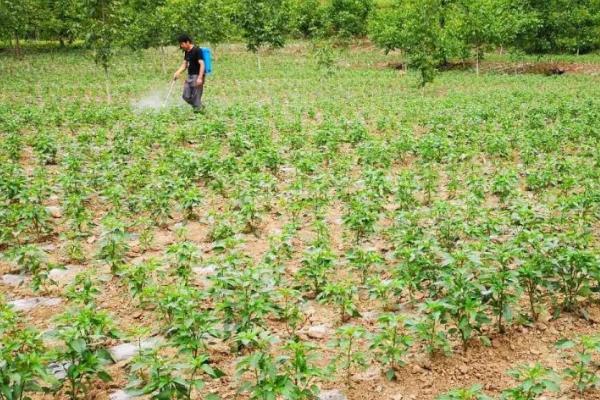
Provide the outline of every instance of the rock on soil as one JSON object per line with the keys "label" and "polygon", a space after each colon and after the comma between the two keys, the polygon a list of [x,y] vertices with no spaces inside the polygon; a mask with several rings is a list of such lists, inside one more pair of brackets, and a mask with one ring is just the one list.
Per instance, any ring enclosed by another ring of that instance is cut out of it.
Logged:
{"label": "rock on soil", "polygon": [[216,267],[212,265],[208,265],[210,266],[202,267],[196,267],[192,269],[193,273],[200,276],[207,276],[212,275],[216,273]]}
{"label": "rock on soil", "polygon": [[29,311],[35,308],[42,307],[51,307],[56,306],[62,303],[62,299],[58,298],[34,297],[36,298],[31,298],[19,299],[9,302],[13,309],[17,311]]}
{"label": "rock on soil", "polygon": [[48,363],[48,368],[53,375],[58,379],[60,380],[66,378],[67,371],[71,364],[72,363],[66,362],[54,362],[49,364]]}
{"label": "rock on soil", "polygon": [[48,206],[46,208],[50,215],[54,218],[61,218],[62,216],[62,211],[60,207],[56,206]]}
{"label": "rock on soil", "polygon": [[318,396],[318,400],[347,400],[347,397],[338,389],[333,389],[331,390],[321,391]]}
{"label": "rock on soil", "polygon": [[123,390],[118,390],[114,392],[113,391],[110,395],[109,393],[109,400],[127,400],[135,398],[135,397],[128,394]]}
{"label": "rock on soil", "polygon": [[78,266],[70,265],[63,268],[55,268],[50,271],[48,277],[52,280],[56,282],[60,285],[67,285],[73,282],[78,273],[82,272],[82,267]]}
{"label": "rock on soil", "polygon": [[354,382],[355,381],[362,382],[375,381],[379,379],[382,375],[382,369],[376,366],[372,366],[365,371],[358,374],[353,377]]}
{"label": "rock on soil", "polygon": [[25,277],[21,275],[7,274],[2,276],[2,283],[6,285],[13,286],[17,286],[21,285],[24,281]]}
{"label": "rock on soil", "polygon": [[376,311],[366,311],[368,312],[363,312],[361,315],[363,320],[368,323],[372,323],[376,322],[380,315],[380,313]]}
{"label": "rock on soil", "polygon": [[[138,344],[128,343],[123,343],[113,347],[109,350],[115,362],[124,361],[130,359],[138,353],[139,349]],[[151,338],[146,340],[142,341],[140,345],[142,349],[150,349],[156,347],[160,343],[161,339],[159,338]]]}
{"label": "rock on soil", "polygon": [[308,328],[307,333],[308,337],[315,339],[322,339],[327,337],[331,335],[331,330],[329,326],[325,325],[316,325]]}

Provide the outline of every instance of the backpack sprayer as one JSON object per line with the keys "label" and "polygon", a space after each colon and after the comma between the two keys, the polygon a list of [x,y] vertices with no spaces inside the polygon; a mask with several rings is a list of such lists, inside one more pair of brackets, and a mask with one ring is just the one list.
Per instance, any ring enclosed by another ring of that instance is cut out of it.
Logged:
{"label": "backpack sprayer", "polygon": [[[205,66],[205,73],[207,74],[211,74],[212,72],[212,54],[210,49],[208,48],[200,48]],[[163,107],[166,107],[168,101],[171,95],[175,82],[175,80],[173,79],[170,86],[169,90],[163,104]]]}

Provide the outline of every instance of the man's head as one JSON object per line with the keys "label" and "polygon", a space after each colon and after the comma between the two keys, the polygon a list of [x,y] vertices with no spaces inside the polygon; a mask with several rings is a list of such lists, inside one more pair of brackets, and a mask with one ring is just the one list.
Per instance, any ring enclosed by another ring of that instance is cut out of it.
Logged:
{"label": "man's head", "polygon": [[193,47],[193,42],[190,36],[185,34],[181,35],[179,35],[178,38],[179,47],[185,51],[190,51]]}

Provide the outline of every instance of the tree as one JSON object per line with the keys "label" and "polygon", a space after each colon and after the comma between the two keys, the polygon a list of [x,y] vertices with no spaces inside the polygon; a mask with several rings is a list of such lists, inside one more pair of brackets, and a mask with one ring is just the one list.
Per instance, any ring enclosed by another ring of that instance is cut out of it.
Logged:
{"label": "tree", "polygon": [[21,41],[37,24],[35,20],[36,12],[34,12],[36,5],[33,0],[22,0],[18,1],[10,0],[0,0],[0,21],[3,21],[0,25],[0,34],[4,37],[12,41],[14,38],[14,48],[16,57],[21,57]]}
{"label": "tree", "polygon": [[88,12],[89,20],[86,37],[88,45],[94,50],[94,58],[96,63],[102,67],[105,73],[106,83],[106,92],[108,101],[111,101],[109,73],[110,62],[113,55],[115,45],[119,37],[121,25],[121,4],[119,0],[86,0],[86,8]]}
{"label": "tree", "polygon": [[563,12],[554,12],[559,17],[556,25],[560,25],[564,28],[559,30],[560,33],[556,39],[557,48],[564,51],[575,52],[578,56],[581,52],[585,52],[600,48],[600,1],[596,0],[581,0],[577,1],[571,1],[568,6],[559,9]]}
{"label": "tree", "polygon": [[169,0],[128,0],[123,9],[123,22],[128,27],[127,34],[122,39],[122,43],[134,50],[150,48],[160,48],[161,52],[161,56],[160,60],[163,74],[167,73],[165,63],[166,55],[164,51],[164,46],[168,45],[173,39],[173,31],[172,26],[176,24],[169,15],[166,15],[165,10],[170,10],[167,4]]}
{"label": "tree", "polygon": [[454,6],[452,10],[452,25],[451,29],[458,33],[461,39],[466,55],[472,50],[474,53],[476,61],[476,72],[479,76],[479,65],[486,46],[492,46],[500,44],[501,38],[501,30],[505,23],[506,16],[502,13],[501,1],[497,0],[460,0]]}
{"label": "tree", "polygon": [[307,38],[315,36],[318,36],[323,33],[325,15],[324,17],[325,10],[320,1],[318,0],[297,0],[291,2],[290,9],[290,29],[292,34]]}
{"label": "tree", "polygon": [[348,39],[354,37],[365,36],[367,33],[367,22],[371,13],[374,8],[374,4],[372,0],[332,0],[325,10],[327,28],[330,35],[334,35],[344,39]]}
{"label": "tree", "polygon": [[544,53],[564,51],[569,51],[578,53],[589,51],[600,48],[600,0],[515,0],[528,16],[528,22],[515,38],[512,44],[519,49],[529,53]]}
{"label": "tree", "polygon": [[61,46],[65,46],[65,42],[70,44],[81,35],[85,22],[85,12],[82,1],[72,0],[43,0],[46,6],[48,18],[44,21],[42,26],[45,36],[51,39],[58,39]]}
{"label": "tree", "polygon": [[238,11],[235,17],[237,23],[242,30],[242,36],[246,42],[248,50],[257,54],[258,65],[260,70],[260,60],[257,53],[261,46],[267,44],[274,48],[280,48],[284,46],[285,42],[285,37],[288,32],[289,11],[286,3],[282,0],[241,0]]}
{"label": "tree", "polygon": [[[233,0],[220,1],[216,0],[208,0],[199,2],[194,0],[159,0],[160,4],[154,9],[149,10],[153,16],[152,23],[147,25],[153,28],[154,33],[158,33],[162,41],[161,45],[167,44],[177,33],[186,33],[190,35],[198,42],[205,41],[214,44],[222,42],[230,36],[233,30],[232,18],[235,10],[235,4]],[[154,46],[151,43],[148,47]]]}
{"label": "tree", "polygon": [[457,47],[460,48],[452,32],[446,28],[448,8],[443,0],[425,0],[421,1],[413,0],[397,0],[396,7],[383,10],[373,18],[370,31],[372,40],[387,52],[400,48],[406,52],[409,64],[417,69],[419,73],[419,83],[421,87],[433,81],[437,67],[445,62]]}

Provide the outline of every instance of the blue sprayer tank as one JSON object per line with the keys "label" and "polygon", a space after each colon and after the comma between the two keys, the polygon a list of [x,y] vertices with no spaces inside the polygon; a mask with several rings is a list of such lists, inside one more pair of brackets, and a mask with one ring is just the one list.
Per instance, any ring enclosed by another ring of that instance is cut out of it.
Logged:
{"label": "blue sprayer tank", "polygon": [[203,60],[205,65],[205,73],[207,74],[211,74],[212,72],[212,56],[211,51],[209,48],[201,47],[200,49],[202,53]]}

